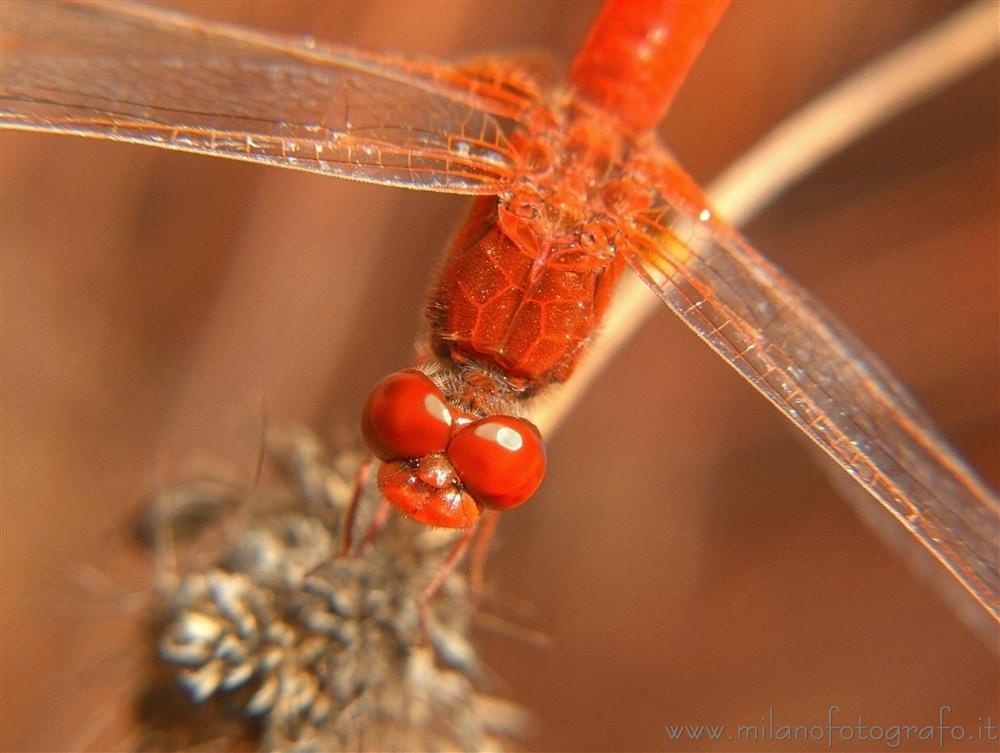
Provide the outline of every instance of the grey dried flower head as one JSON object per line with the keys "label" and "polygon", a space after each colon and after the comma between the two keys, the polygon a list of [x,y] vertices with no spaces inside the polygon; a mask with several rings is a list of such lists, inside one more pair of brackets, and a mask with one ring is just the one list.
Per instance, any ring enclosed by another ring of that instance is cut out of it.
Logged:
{"label": "grey dried flower head", "polygon": [[[498,750],[524,726],[524,716],[513,704],[477,692],[477,656],[467,637],[472,612],[464,574],[453,572],[429,606],[426,646],[417,600],[452,548],[457,532],[425,528],[392,515],[367,552],[335,558],[357,458],[343,453],[332,462],[324,458],[318,439],[301,428],[268,437],[266,453],[280,471],[281,481],[272,488],[258,490],[240,506],[227,503],[232,490],[218,488],[227,504],[211,505],[199,494],[198,509],[239,510],[244,518],[214,561],[179,576],[163,592],[163,610],[153,629],[162,672],[152,679],[139,707],[146,748],[213,747],[289,751]],[[161,509],[158,516],[161,538],[175,535]],[[191,521],[173,496],[173,519]],[[367,499],[362,508],[370,514],[376,500]],[[188,700],[177,698],[176,687],[182,688]]]}

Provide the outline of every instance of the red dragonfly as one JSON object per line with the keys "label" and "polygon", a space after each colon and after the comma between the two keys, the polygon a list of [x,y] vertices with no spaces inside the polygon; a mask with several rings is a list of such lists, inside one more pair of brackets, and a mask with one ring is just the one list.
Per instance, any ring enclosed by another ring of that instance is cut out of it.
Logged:
{"label": "red dragonfly", "polygon": [[[701,192],[651,134],[721,9],[718,5],[608,3],[572,67],[568,88],[516,60],[492,59],[465,67],[319,46],[309,40],[282,39],[136,6],[19,3],[4,3],[1,120],[5,127],[100,137],[270,164],[382,184],[477,196],[469,224],[459,233],[428,309],[433,333],[420,357],[421,370],[402,372],[377,386],[365,411],[365,438],[383,462],[379,486],[398,507],[423,522],[471,529],[483,508],[505,509],[530,497],[544,470],[544,449],[530,424],[509,414],[544,387],[569,377],[606,304],[614,280],[626,264],[707,343],[875,497],[996,620],[1000,613],[996,540],[1000,505],[942,440],[898,382],[806,294],[714,215]],[[513,447],[519,457],[498,473]]]}

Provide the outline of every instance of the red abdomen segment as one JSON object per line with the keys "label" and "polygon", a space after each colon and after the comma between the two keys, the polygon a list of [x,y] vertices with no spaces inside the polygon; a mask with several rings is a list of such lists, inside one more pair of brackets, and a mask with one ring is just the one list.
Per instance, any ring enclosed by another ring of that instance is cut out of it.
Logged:
{"label": "red abdomen segment", "polygon": [[428,304],[433,349],[437,354],[457,361],[470,360],[504,373],[515,387],[531,392],[569,377],[605,311],[614,284],[623,267],[623,260],[614,256],[603,239],[584,237],[581,242],[569,242],[546,249],[530,247],[530,242],[515,243],[517,219],[498,217],[496,197],[483,197],[477,200],[471,217],[455,239]]}
{"label": "red abdomen segment", "polygon": [[662,118],[696,58],[728,5],[730,0],[606,0],[571,68],[570,78],[580,95],[617,116],[637,131],[650,129]]}

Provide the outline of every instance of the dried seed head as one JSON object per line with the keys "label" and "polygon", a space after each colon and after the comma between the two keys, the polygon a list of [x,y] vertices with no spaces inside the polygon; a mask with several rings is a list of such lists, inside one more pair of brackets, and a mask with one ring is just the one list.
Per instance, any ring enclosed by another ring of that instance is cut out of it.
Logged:
{"label": "dried seed head", "polygon": [[[343,454],[327,460],[316,438],[301,429],[268,438],[267,454],[281,472],[281,482],[242,502],[245,523],[210,568],[188,572],[163,594],[163,615],[157,638],[159,660],[201,714],[211,709],[211,718],[243,718],[240,736],[257,750],[325,751],[348,750],[498,750],[524,726],[525,716],[514,705],[479,694],[474,686],[477,658],[468,636],[471,609],[464,575],[453,573],[429,608],[429,646],[425,646],[417,599],[451,548],[456,532],[423,528],[401,518],[391,518],[366,554],[334,559],[356,459]],[[171,735],[170,722],[145,716],[146,740],[157,746],[218,739],[210,729]],[[369,513],[378,502],[373,497],[362,504]]]}

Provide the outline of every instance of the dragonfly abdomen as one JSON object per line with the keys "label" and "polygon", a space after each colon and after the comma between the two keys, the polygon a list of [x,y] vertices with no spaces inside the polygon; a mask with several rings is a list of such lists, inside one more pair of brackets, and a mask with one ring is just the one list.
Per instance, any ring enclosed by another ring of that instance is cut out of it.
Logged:
{"label": "dragonfly abdomen", "polygon": [[728,0],[655,0],[641,3],[628,0],[607,0],[571,67],[570,78],[578,93],[607,112],[613,113],[636,131],[648,130],[661,120],[710,34],[728,5]]}

